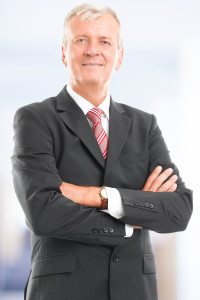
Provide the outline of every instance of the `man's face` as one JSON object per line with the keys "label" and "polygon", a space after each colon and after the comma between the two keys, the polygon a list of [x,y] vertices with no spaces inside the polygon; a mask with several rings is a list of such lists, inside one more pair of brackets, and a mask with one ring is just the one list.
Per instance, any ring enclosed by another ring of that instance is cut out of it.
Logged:
{"label": "man's face", "polygon": [[68,68],[70,76],[70,83],[74,86],[80,86],[84,87],[94,85],[102,86],[103,87],[108,85],[113,71],[118,69],[121,63],[123,54],[123,49],[119,47],[119,25],[115,19],[110,14],[106,14],[91,21],[91,20],[82,21],[79,16],[74,16],[71,20],[69,26],[69,30],[66,48],[63,48],[63,60]]}

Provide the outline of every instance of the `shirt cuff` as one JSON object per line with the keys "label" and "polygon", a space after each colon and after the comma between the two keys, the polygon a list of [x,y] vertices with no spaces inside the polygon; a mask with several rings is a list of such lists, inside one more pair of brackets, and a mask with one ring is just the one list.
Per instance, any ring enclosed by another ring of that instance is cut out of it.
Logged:
{"label": "shirt cuff", "polygon": [[[103,211],[118,219],[124,216],[125,214],[122,201],[121,196],[119,192],[116,188],[106,187],[105,187],[108,199],[108,207],[107,211],[105,208]],[[134,229],[133,225],[127,224],[125,224],[125,234],[127,234],[123,237],[129,238],[127,237],[131,237],[134,231]]]}
{"label": "shirt cuff", "polygon": [[125,224],[125,233],[126,233],[125,237],[131,237],[133,233],[134,229],[133,225],[127,224]]}
{"label": "shirt cuff", "polygon": [[122,201],[121,196],[119,192],[116,188],[106,187],[105,187],[108,198],[108,210],[109,214],[115,218],[119,219],[120,218],[124,216],[125,214]]}

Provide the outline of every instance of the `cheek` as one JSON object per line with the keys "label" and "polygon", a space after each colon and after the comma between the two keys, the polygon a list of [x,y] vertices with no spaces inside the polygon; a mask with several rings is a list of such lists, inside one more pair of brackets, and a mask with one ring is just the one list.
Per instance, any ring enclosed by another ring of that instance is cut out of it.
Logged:
{"label": "cheek", "polygon": [[117,63],[118,59],[118,56],[116,52],[114,51],[112,51],[110,52],[105,55],[107,63],[108,64],[112,67],[114,68]]}
{"label": "cheek", "polygon": [[80,57],[79,57],[73,53],[71,53],[68,58],[68,67],[74,72],[76,72],[80,70],[80,65],[81,61]]}
{"label": "cheek", "polygon": [[115,69],[116,67],[117,62],[115,58],[115,57],[112,56],[108,58],[110,59],[107,60],[107,67],[108,67],[110,71]]}
{"label": "cheek", "polygon": [[80,61],[81,57],[82,57],[82,53],[81,49],[77,49],[76,47],[69,47],[68,51],[67,52],[68,59],[73,62]]}

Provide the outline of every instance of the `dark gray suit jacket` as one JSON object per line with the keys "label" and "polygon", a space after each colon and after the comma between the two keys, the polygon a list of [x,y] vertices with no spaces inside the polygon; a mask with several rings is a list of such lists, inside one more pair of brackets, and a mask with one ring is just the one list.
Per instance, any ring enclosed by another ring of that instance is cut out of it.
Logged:
{"label": "dark gray suit jacket", "polygon": [[[26,222],[31,231],[32,257],[32,268],[28,284],[26,299],[31,300],[151,300],[157,300],[155,269],[154,259],[149,238],[149,230],[164,233],[181,231],[186,228],[192,212],[192,192],[186,188],[183,182],[179,176],[177,190],[173,193],[165,192],[161,193],[145,192],[141,191],[148,176],[157,165],[162,165],[164,169],[170,166],[174,169],[174,174],[179,175],[176,166],[171,162],[168,150],[154,116],[124,104],[117,103],[111,99],[110,110],[109,138],[110,142],[106,164],[91,128],[83,112],[69,95],[65,86],[58,96],[22,107],[16,112],[14,120],[14,133],[15,147],[12,159],[14,185],[16,193],[26,216]],[[61,194],[59,187],[62,181],[79,185],[106,186],[117,188],[121,195],[125,210],[125,216],[119,220],[95,208],[81,206],[68,199]],[[124,223],[141,225],[142,230],[135,230],[131,238],[124,238],[125,232]]]}

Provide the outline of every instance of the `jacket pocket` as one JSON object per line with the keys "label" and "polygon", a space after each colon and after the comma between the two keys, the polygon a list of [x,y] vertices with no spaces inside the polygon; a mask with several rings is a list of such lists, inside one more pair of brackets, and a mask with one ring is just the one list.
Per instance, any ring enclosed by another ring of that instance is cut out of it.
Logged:
{"label": "jacket pocket", "polygon": [[154,256],[150,254],[145,254],[143,257],[143,272],[146,274],[154,274],[156,273],[156,269],[155,265]]}
{"label": "jacket pocket", "polygon": [[120,159],[123,165],[124,164],[138,163],[146,161],[149,157],[149,152],[147,151],[143,151],[145,152],[132,152],[125,154],[121,154]]}
{"label": "jacket pocket", "polygon": [[43,257],[37,259],[33,262],[32,275],[31,273],[32,278],[40,276],[55,274],[72,272],[75,270],[77,258],[77,254],[73,254],[69,253],[71,254],[66,254],[57,256],[53,256]]}

